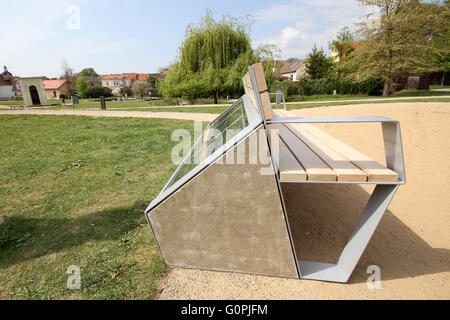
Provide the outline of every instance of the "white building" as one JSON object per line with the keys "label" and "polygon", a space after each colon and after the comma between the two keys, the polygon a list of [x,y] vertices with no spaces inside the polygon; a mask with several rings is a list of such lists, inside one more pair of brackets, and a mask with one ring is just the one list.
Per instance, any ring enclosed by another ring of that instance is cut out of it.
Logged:
{"label": "white building", "polygon": [[0,100],[8,100],[12,99],[16,97],[16,92],[17,90],[15,84],[15,80],[12,74],[8,71],[6,66],[4,66],[4,72],[0,74]]}
{"label": "white building", "polygon": [[294,61],[286,63],[282,68],[280,72],[280,78],[292,81],[298,81],[302,78],[307,76],[306,67],[306,59],[302,60],[295,59],[291,59]]}

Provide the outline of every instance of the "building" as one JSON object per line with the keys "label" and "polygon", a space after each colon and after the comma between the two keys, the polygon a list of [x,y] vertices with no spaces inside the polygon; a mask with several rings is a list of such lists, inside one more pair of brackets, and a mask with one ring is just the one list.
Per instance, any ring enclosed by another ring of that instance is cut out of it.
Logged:
{"label": "building", "polygon": [[104,75],[100,76],[101,80],[101,84],[103,87],[107,87],[114,91],[115,89],[120,88],[126,86],[131,87],[135,81],[146,81],[153,75],[149,74],[127,73],[122,74],[116,74]]}
{"label": "building", "polygon": [[108,75],[102,75],[101,78],[101,83],[103,87],[107,87],[111,89],[112,90],[125,86],[131,86],[131,79],[127,77],[126,77],[122,74],[112,74]]}
{"label": "building", "polygon": [[330,57],[333,63],[336,63],[341,61],[350,55],[351,55],[352,52],[360,47],[365,43],[361,42],[357,42],[353,41],[355,42],[347,42],[342,44],[340,48],[334,48],[332,52]]}
{"label": "building", "polygon": [[89,87],[97,86],[102,86],[102,81],[100,76],[88,76],[84,77],[85,80]]}
{"label": "building", "polygon": [[25,106],[32,106],[47,105],[48,103],[47,97],[45,91],[43,81],[43,77],[29,77],[25,78],[20,78],[20,88],[21,88]]}
{"label": "building", "polygon": [[8,71],[6,66],[4,66],[4,71],[0,75],[0,100],[9,100],[15,98],[17,93],[16,81],[12,74]]}
{"label": "building", "polygon": [[66,80],[43,80],[43,84],[45,91],[45,92],[47,99],[60,99],[62,93],[66,88],[67,90],[67,85]]}
{"label": "building", "polygon": [[301,77],[305,77],[307,76],[306,67],[306,59],[302,60],[298,59],[289,59],[283,66],[281,69],[280,74],[280,78],[286,80],[295,81],[299,81]]}

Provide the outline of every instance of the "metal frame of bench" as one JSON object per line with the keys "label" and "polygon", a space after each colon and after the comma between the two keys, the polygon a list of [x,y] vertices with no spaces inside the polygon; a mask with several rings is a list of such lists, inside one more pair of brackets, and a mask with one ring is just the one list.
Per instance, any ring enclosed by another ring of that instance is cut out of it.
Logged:
{"label": "metal frame of bench", "polygon": [[[248,68],[250,72],[243,78],[246,94],[235,104],[244,103],[247,116],[251,115],[250,125],[241,133],[205,159],[197,169],[188,173],[178,181],[174,182],[181,165],[159,195],[151,203],[145,213],[158,248],[165,263],[175,267],[247,273],[338,282],[347,282],[399,186],[406,183],[400,126],[398,121],[379,116],[359,117],[273,117],[261,63]],[[358,123],[363,122],[381,122],[383,135],[387,167],[397,173],[399,178],[397,182],[306,181],[280,181],[279,166],[273,149],[270,131],[280,124],[347,123]],[[375,188],[337,264],[303,261],[297,258],[282,189],[282,183],[376,184]],[[261,165],[217,166],[218,161],[238,151],[240,145],[244,145],[261,130],[265,133],[265,143],[258,145],[270,155],[273,176],[264,176],[260,174]],[[204,195],[215,189],[220,195],[219,200]],[[236,213],[236,208],[246,211]],[[218,203],[220,211],[214,210]]]}
{"label": "metal frame of bench", "polygon": [[[336,184],[375,184],[376,186],[354,230],[339,259],[337,264],[296,260],[300,278],[344,283],[348,281],[361,256],[365,250],[377,227],[400,185],[406,184],[406,180],[400,122],[396,120],[380,116],[356,116],[334,117],[275,117],[267,120],[262,116],[270,150],[271,146],[270,135],[267,125],[276,124],[286,124],[301,123],[305,124],[332,123],[381,123],[383,135],[387,168],[399,174],[399,180],[395,182],[359,182],[337,181],[280,181],[279,175],[276,175],[280,194],[283,204],[283,208],[287,223],[290,231],[285,204],[281,187],[281,183],[305,183]],[[254,68],[250,67],[249,70],[255,92],[259,92]],[[264,115],[263,104],[258,94],[257,101],[261,116]],[[277,163],[272,156],[273,165],[276,169]],[[294,247],[291,231],[290,232],[291,242]]]}

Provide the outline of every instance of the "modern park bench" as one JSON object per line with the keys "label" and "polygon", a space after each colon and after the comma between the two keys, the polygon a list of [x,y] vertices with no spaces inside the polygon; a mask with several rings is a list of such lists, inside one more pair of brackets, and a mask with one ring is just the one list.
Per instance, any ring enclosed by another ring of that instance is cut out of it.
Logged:
{"label": "modern park bench", "polygon": [[[169,266],[224,271],[230,271],[274,276],[342,282],[347,282],[399,186],[406,183],[399,121],[379,116],[349,117],[296,117],[286,110],[273,110],[271,105],[262,65],[256,64],[250,68],[243,80],[245,95],[209,125],[161,192],[146,209],[146,216],[163,259]],[[297,256],[290,227],[282,185],[287,184],[372,184],[376,186],[349,240],[336,264],[306,261]],[[380,122],[382,127],[386,157],[386,167],[317,127],[317,123],[354,123],[359,122]],[[263,161],[266,154],[270,161]]]}

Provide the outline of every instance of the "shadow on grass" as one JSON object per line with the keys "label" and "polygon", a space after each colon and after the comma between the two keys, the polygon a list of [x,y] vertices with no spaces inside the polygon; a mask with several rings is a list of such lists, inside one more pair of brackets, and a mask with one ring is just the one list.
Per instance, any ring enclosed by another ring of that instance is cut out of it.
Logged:
{"label": "shadow on grass", "polygon": [[[289,220],[297,255],[300,260],[336,263],[370,197],[370,193],[359,185],[303,184],[285,184],[283,187]],[[366,273],[367,267],[374,264],[381,268],[382,280],[400,279],[450,271],[450,250],[443,248],[433,248],[398,218],[393,212],[388,209],[350,279],[350,283],[365,283],[370,275]],[[415,208],[410,208],[413,213]]]}
{"label": "shadow on grass", "polygon": [[5,268],[29,260],[37,258],[81,245],[91,241],[119,240],[140,226],[145,220],[143,213],[147,205],[142,201],[138,201],[131,207],[114,208],[99,212],[95,212],[75,218],[30,218],[19,215],[6,218],[0,225],[0,247],[1,253],[0,268]]}

